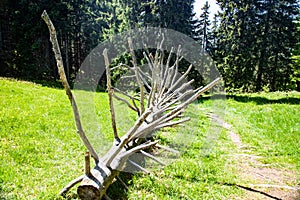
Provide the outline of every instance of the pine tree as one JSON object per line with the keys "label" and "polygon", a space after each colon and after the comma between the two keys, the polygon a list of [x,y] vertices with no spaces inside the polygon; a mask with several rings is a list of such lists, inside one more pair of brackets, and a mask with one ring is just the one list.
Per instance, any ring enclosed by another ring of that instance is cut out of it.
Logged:
{"label": "pine tree", "polygon": [[292,64],[291,56],[292,50],[295,46],[297,39],[295,34],[296,32],[296,27],[294,21],[297,11],[297,1],[282,1],[266,0],[264,1],[260,1],[259,13],[260,23],[260,29],[262,30],[260,43],[258,62],[257,67],[256,90],[261,90],[263,86],[269,86],[270,91],[274,91],[280,89],[286,89],[291,80],[290,80],[292,72],[291,64]]}
{"label": "pine tree", "polygon": [[254,1],[219,1],[222,11],[220,25],[217,32],[216,48],[213,54],[219,64],[219,69],[225,81],[225,86],[229,88],[247,90],[253,87],[252,84],[254,69],[254,64],[252,63],[251,54],[253,52],[255,35],[258,34],[255,28],[256,21],[255,17],[256,9]]}
{"label": "pine tree", "polygon": [[208,50],[211,46],[211,31],[210,29],[211,23],[209,19],[209,9],[210,7],[207,0],[206,2],[201,10],[202,10],[202,12],[199,18],[199,23],[197,28],[198,28],[199,41],[203,50],[208,51]]}
{"label": "pine tree", "polygon": [[[293,66],[293,72],[292,79],[292,83],[296,84],[296,88],[300,93],[300,38],[298,38],[298,41],[296,47],[293,52],[293,57],[292,57],[294,61]],[[297,35],[300,35],[300,20],[298,16],[297,25]]]}
{"label": "pine tree", "polygon": [[194,19],[193,6],[194,0],[155,0],[110,0],[106,1],[94,0],[73,0],[69,1],[61,0],[24,1],[11,0],[11,1],[0,1],[0,32],[1,66],[0,75],[9,75],[17,77],[23,76],[24,77],[38,79],[49,79],[56,80],[58,76],[47,34],[47,29],[40,18],[41,13],[46,9],[55,24],[58,35],[58,39],[64,59],[66,69],[65,70],[70,81],[74,79],[81,64],[86,55],[100,42],[108,38],[117,33],[134,28],[150,26],[167,28],[179,31],[194,38],[197,36],[195,32],[197,20]]}
{"label": "pine tree", "polygon": [[104,19],[98,20],[97,15],[105,12],[101,3],[96,0],[74,0],[70,1],[54,0],[51,1],[47,0],[33,2],[27,0],[21,1],[14,0],[2,2],[0,9],[2,14],[0,20],[1,28],[1,47],[4,51],[1,60],[1,75],[7,75],[32,79],[39,79],[56,80],[58,76],[49,41],[47,28],[40,17],[43,10],[47,10],[55,24],[58,35],[58,40],[60,44],[63,55],[66,68],[67,75],[70,80],[74,79],[78,69],[83,60],[90,50],[96,46],[99,41],[103,40],[103,28],[106,25]]}
{"label": "pine tree", "polygon": [[196,36],[195,32],[197,21],[195,18],[195,13],[193,12],[193,8],[194,0],[145,0],[141,1],[137,0],[128,0],[122,1],[123,9],[125,5],[130,8],[129,15],[127,15],[129,19],[130,24],[134,24],[139,26],[146,27],[148,26],[166,28],[175,30],[192,37]]}
{"label": "pine tree", "polygon": [[224,77],[226,86],[233,89],[240,89],[246,91],[259,91],[266,88],[272,91],[280,89],[285,89],[290,82],[290,74],[292,73],[291,64],[291,51],[294,47],[296,38],[295,33],[295,25],[294,20],[296,13],[295,1],[275,1],[271,0],[259,1],[248,0],[243,2],[239,1],[231,1],[223,0],[218,2],[222,9],[221,22],[218,32],[218,39],[217,44],[218,48],[214,52],[214,56],[217,60],[219,64],[219,68]]}

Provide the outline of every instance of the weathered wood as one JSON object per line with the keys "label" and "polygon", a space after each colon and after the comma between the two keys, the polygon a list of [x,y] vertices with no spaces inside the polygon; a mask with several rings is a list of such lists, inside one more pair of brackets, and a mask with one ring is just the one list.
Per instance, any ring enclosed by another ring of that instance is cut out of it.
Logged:
{"label": "weathered wood", "polygon": [[77,184],[81,182],[83,180],[84,176],[83,174],[82,176],[78,177],[75,179],[74,179],[60,191],[59,195],[64,196],[65,196],[68,191]]}
{"label": "weathered wood", "polygon": [[145,110],[144,102],[145,96],[144,92],[145,90],[144,86],[140,78],[139,72],[137,64],[136,55],[135,57],[134,49],[133,45],[132,40],[131,38],[128,38],[128,41],[130,53],[132,57],[132,63],[134,67],[136,79],[139,86],[140,92],[140,114],[143,114]]}
{"label": "weathered wood", "polygon": [[91,171],[90,162],[90,154],[88,150],[85,154],[85,175],[88,176],[89,176],[91,172],[89,171]]}
{"label": "weathered wood", "polygon": [[103,54],[105,62],[106,68],[107,86],[107,90],[109,98],[110,111],[111,115],[112,128],[114,133],[114,134],[115,141],[118,145],[120,141],[117,131],[116,121],[115,118],[115,114],[113,100],[113,94],[114,94],[111,83],[110,66],[109,59],[107,53],[108,50],[106,49],[104,49]]}
{"label": "weathered wood", "polygon": [[[144,54],[152,73],[150,77],[138,67],[131,38],[128,38],[129,51],[131,55],[133,67],[125,66],[129,69],[132,70],[140,88],[139,99],[139,108],[135,102],[137,98],[122,91],[112,87],[111,82],[109,60],[106,48],[103,53],[106,68],[107,84],[112,123],[112,127],[117,144],[114,143],[108,152],[100,159],[86,136],[81,124],[78,108],[67,81],[59,48],[54,27],[45,10],[41,16],[48,26],[59,73],[67,94],[72,105],[77,131],[89,152],[85,154],[85,174],[75,179],[62,190],[60,194],[65,194],[70,188],[80,181],[82,182],[77,189],[78,196],[84,200],[99,200],[103,197],[110,199],[106,194],[106,190],[110,186],[127,163],[146,173],[151,173],[135,160],[131,160],[131,156],[135,153],[141,152],[143,156],[148,157],[165,166],[163,162],[143,150],[150,149],[155,146],[177,154],[180,152],[167,147],[159,145],[157,141],[146,141],[146,138],[152,137],[155,130],[162,128],[181,124],[189,120],[189,117],[180,119],[182,114],[188,105],[198,98],[199,96],[213,87],[221,80],[218,78],[205,87],[194,90],[188,88],[193,81],[191,81],[181,84],[187,76],[193,66],[191,65],[183,75],[178,74],[179,63],[182,59],[180,46],[178,49],[175,62],[170,68],[170,61],[172,56],[173,48],[167,59],[167,67],[164,66],[164,51],[162,48],[163,40],[157,46],[157,50],[154,57],[150,54]],[[131,109],[136,111],[138,115],[136,122],[127,132],[126,134],[119,138],[117,131],[113,101],[113,97],[125,103]],[[132,101],[133,106],[126,99],[114,95],[114,90],[123,94]],[[89,153],[96,160],[96,166],[91,170]],[[151,90],[145,91],[145,86]],[[149,79],[152,84],[148,84]],[[147,103],[147,108],[144,104]]]}
{"label": "weathered wood", "polygon": [[154,156],[142,150],[140,152],[147,157],[149,157],[151,159],[164,166],[167,165],[165,163]]}
{"label": "weathered wood", "polygon": [[63,64],[63,60],[61,54],[61,53],[57,39],[56,31],[54,26],[46,11],[44,10],[41,17],[45,22],[48,27],[50,34],[50,40],[53,46],[53,50],[54,52],[61,81],[66,91],[66,93],[71,103],[74,115],[76,127],[77,127],[77,131],[81,139],[88,150],[90,151],[91,155],[95,160],[97,162],[99,161],[99,157],[86,136],[86,135],[82,127],[81,121],[78,109],[76,102],[72,93],[66,77]]}

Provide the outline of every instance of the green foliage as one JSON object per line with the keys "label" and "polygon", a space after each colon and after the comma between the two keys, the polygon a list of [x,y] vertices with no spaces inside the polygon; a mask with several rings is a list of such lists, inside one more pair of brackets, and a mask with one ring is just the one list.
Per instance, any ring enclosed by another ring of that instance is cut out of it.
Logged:
{"label": "green foliage", "polygon": [[[293,72],[294,72],[292,76],[292,80],[297,86],[297,91],[300,91],[300,40],[298,37],[298,42],[294,51],[293,52],[293,56],[292,58],[294,62],[293,65]],[[300,32],[300,20],[298,16],[297,27],[297,33],[299,36]]]}
{"label": "green foliage", "polygon": [[221,15],[221,23],[218,30],[216,49],[214,57],[216,57],[221,72],[225,80],[226,87],[233,89],[240,89],[244,91],[261,91],[263,87],[268,87],[271,91],[288,89],[292,72],[291,63],[292,65],[291,54],[293,49],[298,39],[296,34],[295,17],[298,13],[298,6],[297,1],[274,1],[270,0],[266,1],[223,1],[219,1],[222,10]]}
{"label": "green foliage", "polygon": [[212,48],[211,47],[212,34],[210,29],[211,23],[209,19],[210,12],[209,11],[210,6],[209,5],[207,1],[206,2],[206,3],[202,9],[201,8],[202,12],[199,19],[198,29],[198,34],[202,49],[206,51],[207,51]]}
{"label": "green foliage", "polygon": [[[299,14],[299,5],[296,0],[276,1],[272,0],[264,1],[257,1],[249,0],[241,2],[236,0],[231,1],[225,0],[217,1],[221,8],[221,14],[211,23],[208,17],[209,13],[209,3],[204,4],[201,15],[197,20],[193,11],[194,0],[174,0],[168,1],[162,0],[150,1],[128,0],[124,1],[114,0],[105,1],[93,0],[84,1],[80,0],[66,1],[62,0],[33,2],[28,0],[20,1],[0,1],[0,76],[6,76],[55,81],[58,77],[56,66],[50,43],[47,28],[40,17],[43,10],[47,10],[57,29],[58,39],[60,45],[68,80],[73,81],[81,64],[86,56],[96,45],[115,34],[131,29],[150,26],[168,28],[181,32],[199,41],[202,48],[210,54],[218,65],[228,91],[259,91],[266,89],[273,91],[299,88],[299,71],[297,43],[299,39],[296,29],[296,18]],[[201,78],[195,70],[191,74],[201,82]],[[182,70],[188,67],[183,65]],[[203,61],[202,66],[207,62]]]}
{"label": "green foliage", "polygon": [[[1,102],[0,125],[1,146],[0,155],[2,161],[0,165],[0,197],[6,199],[58,199],[57,193],[71,180],[83,173],[83,155],[85,150],[75,130],[71,108],[63,90],[49,88],[27,82],[21,82],[13,80],[0,79]],[[155,179],[151,176],[136,175],[130,188],[126,193],[128,197],[134,199],[137,195],[146,198],[152,196],[177,199],[184,196],[194,198],[199,195],[199,187],[203,193],[203,199],[221,199],[232,192],[231,188],[224,188],[217,182],[232,181],[233,176],[231,172],[226,171],[224,176],[224,165],[228,156],[220,145],[221,141],[228,142],[228,138],[221,137],[219,142],[214,143],[217,147],[205,153],[201,153],[206,140],[206,130],[209,125],[209,120],[203,116],[199,118],[194,111],[198,109],[196,103],[188,112],[193,115],[193,120],[187,126],[185,135],[177,135],[176,129],[164,133],[172,136],[166,138],[166,142],[173,144],[179,137],[188,136],[195,138],[190,149],[183,148],[183,157],[178,159],[165,169],[157,169],[153,171],[160,179]],[[101,120],[101,132],[105,134],[111,134],[107,94],[98,92],[96,100],[97,113]],[[73,189],[69,198],[77,198]],[[116,101],[116,110],[122,112],[122,107],[118,110],[119,106]],[[119,126],[124,128],[128,128],[129,123]],[[124,130],[119,130],[122,135]],[[185,165],[188,161],[189,165]]]}
{"label": "green foliage", "polygon": [[0,32],[2,44],[1,47],[1,76],[24,77],[28,79],[41,79],[56,80],[58,77],[56,66],[49,39],[49,32],[46,26],[40,17],[43,10],[47,10],[55,25],[62,54],[64,59],[65,69],[69,80],[74,79],[75,75],[83,60],[93,47],[97,45],[99,41],[103,40],[103,30],[107,25],[103,19],[105,9],[102,4],[97,1],[84,1],[80,0],[66,1],[59,1],[61,0],[51,1],[46,0],[37,2],[27,1],[4,1],[0,7],[1,11],[5,17],[0,17]]}
{"label": "green foliage", "polygon": [[[237,180],[234,174],[234,167],[229,167],[230,157],[226,152],[230,151],[233,147],[226,135],[224,130],[218,133],[213,133],[209,132],[210,122],[199,109],[202,105],[193,104],[187,111],[187,115],[191,116],[192,120],[187,123],[185,127],[179,130],[168,130],[162,135],[166,140],[167,144],[176,146],[177,143],[186,143],[180,149],[182,156],[176,160],[172,161],[171,164],[163,169],[153,171],[153,175],[147,176],[138,174],[134,176],[133,183],[128,192],[129,199],[141,198],[142,199],[224,199],[228,199],[233,194],[238,195],[242,193],[236,188],[224,187],[222,183],[235,183]],[[210,141],[211,134],[216,134],[214,140]]]}

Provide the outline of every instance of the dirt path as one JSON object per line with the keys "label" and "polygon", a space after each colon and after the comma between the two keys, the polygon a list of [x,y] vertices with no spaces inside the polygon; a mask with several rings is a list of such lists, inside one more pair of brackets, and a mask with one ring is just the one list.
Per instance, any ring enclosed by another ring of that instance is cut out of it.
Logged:
{"label": "dirt path", "polygon": [[291,171],[287,170],[279,169],[266,165],[258,160],[263,157],[254,155],[248,147],[248,146],[243,143],[240,138],[239,135],[232,131],[232,126],[224,121],[218,116],[214,114],[209,114],[209,117],[215,122],[222,127],[228,130],[230,138],[237,148],[237,152],[240,152],[232,155],[234,160],[235,166],[239,174],[241,182],[234,186],[244,189],[245,193],[244,198],[238,197],[233,197],[230,199],[243,200],[268,200],[272,199],[293,200],[300,200],[300,188],[295,187],[296,183],[297,177],[295,173]]}

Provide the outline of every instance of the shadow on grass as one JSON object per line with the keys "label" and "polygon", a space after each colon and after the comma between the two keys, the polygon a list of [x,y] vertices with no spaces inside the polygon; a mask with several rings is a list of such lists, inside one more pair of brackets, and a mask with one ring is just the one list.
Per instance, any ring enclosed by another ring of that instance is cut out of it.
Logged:
{"label": "shadow on grass", "polygon": [[61,81],[57,80],[57,81],[50,80],[52,81],[46,80],[27,80],[36,84],[43,85],[41,86],[57,89],[63,89],[63,85],[62,85]]}
{"label": "shadow on grass", "polygon": [[[119,180],[114,182],[108,189],[107,191],[107,195],[112,199],[127,200],[128,198],[127,193],[128,189],[127,186],[130,186],[132,183],[133,174],[124,172],[120,172],[119,176],[123,182],[122,184]],[[123,185],[125,184],[126,186]]]}
{"label": "shadow on grass", "polygon": [[[261,97],[255,96],[256,97],[244,95],[226,95],[226,99],[232,99],[238,102],[246,103],[251,102],[253,102],[258,105],[271,104],[282,104],[299,105],[300,103],[300,98],[292,97],[287,96],[287,97],[276,99],[269,99],[265,97]],[[203,101],[213,99],[224,99],[224,95],[216,95],[212,96],[201,97],[199,100],[199,101]]]}

